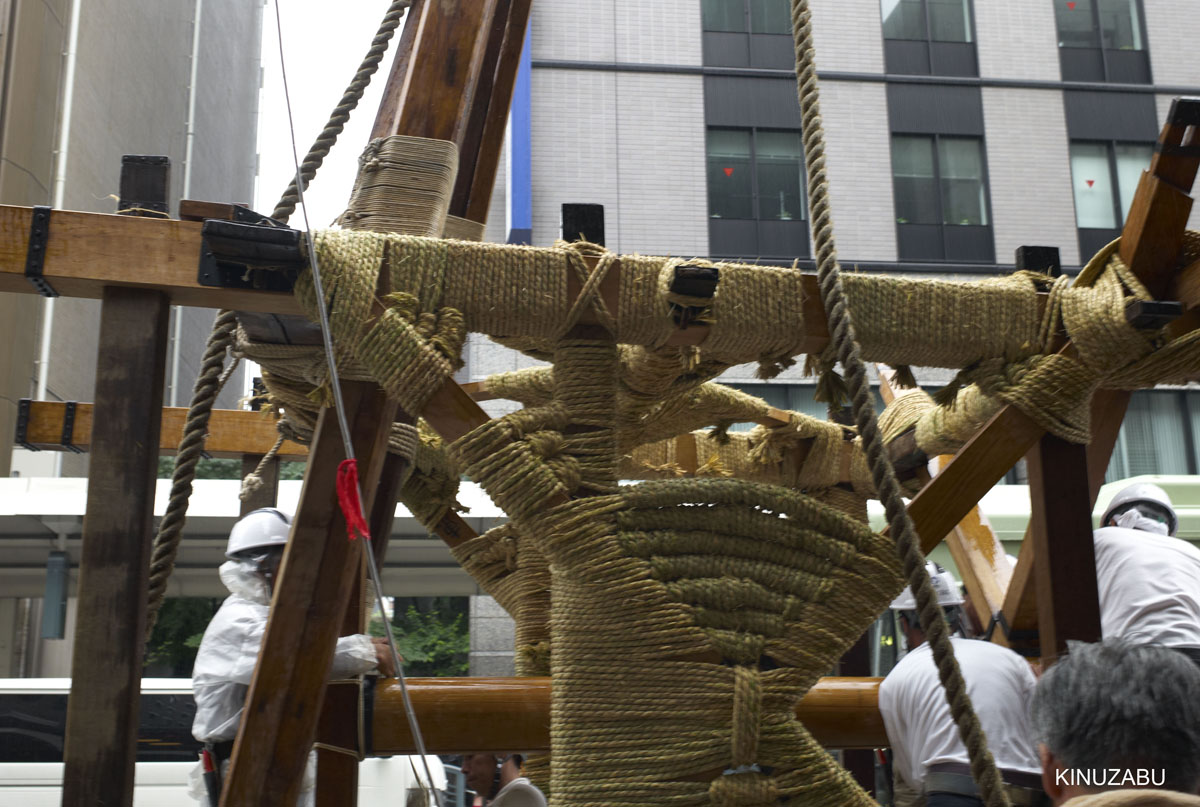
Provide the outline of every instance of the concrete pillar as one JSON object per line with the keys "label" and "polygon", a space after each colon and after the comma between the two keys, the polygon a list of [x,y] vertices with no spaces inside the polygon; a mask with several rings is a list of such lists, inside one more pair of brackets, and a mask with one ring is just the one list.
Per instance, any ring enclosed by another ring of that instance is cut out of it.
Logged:
{"label": "concrete pillar", "polygon": [[511,617],[492,597],[485,595],[472,595],[470,599],[470,636],[469,675],[474,676],[514,676],[514,647],[515,625]]}

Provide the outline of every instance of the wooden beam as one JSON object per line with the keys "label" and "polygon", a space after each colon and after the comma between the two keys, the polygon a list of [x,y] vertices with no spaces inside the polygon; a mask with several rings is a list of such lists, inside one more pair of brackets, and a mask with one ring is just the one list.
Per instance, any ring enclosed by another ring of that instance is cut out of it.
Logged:
{"label": "wooden beam", "polygon": [[[993,632],[993,641],[1029,652],[1035,650],[1026,639],[1033,639],[1038,627],[1036,583],[1033,574],[1035,551],[1030,529],[1027,529],[1013,576],[1004,598],[1002,627]],[[1088,513],[1093,509],[1111,457],[1131,395],[1128,391],[1100,390],[1093,397],[1091,405],[1092,439],[1087,447]]]}
{"label": "wooden beam", "polygon": [[[975,505],[945,538],[946,542],[973,607],[980,619],[986,619],[1000,612],[1011,575],[1011,571],[1002,546],[979,507]],[[877,365],[876,369],[880,380],[880,393],[886,405],[890,405],[896,396],[893,389],[895,372],[884,365]],[[942,454],[931,461],[939,474],[954,457]],[[928,470],[917,469],[917,477],[926,485],[932,476]]]}
{"label": "wooden beam", "polygon": [[[551,687],[549,677],[527,677],[519,678],[408,678],[407,684],[429,753],[503,752],[517,748],[531,752],[549,750],[549,732]],[[806,693],[796,708],[796,716],[819,742],[829,748],[882,748],[889,745],[877,702],[880,678],[823,677]],[[373,722],[373,749],[380,755],[415,753],[415,746],[404,715],[398,682],[380,681],[376,689]]]}
{"label": "wooden beam", "polygon": [[[266,413],[243,410],[212,410],[205,450],[210,456],[218,458],[240,458],[249,454],[265,455],[278,437],[274,421]],[[29,407],[30,416],[24,440],[39,449],[52,450],[67,450],[62,442],[64,421],[67,409],[67,403],[51,401],[33,401]],[[166,407],[161,409],[161,430],[157,453],[169,454],[178,450],[188,409],[181,407]],[[92,447],[95,403],[76,403],[71,445],[86,451]],[[306,446],[285,439],[278,456],[282,460],[304,460],[309,453]]]}
{"label": "wooden beam", "polygon": [[[360,571],[361,541],[348,541],[334,490],[338,465],[345,455],[334,412],[326,407],[319,418],[299,505],[272,602],[271,614],[223,790],[222,805],[282,805],[292,803],[313,741],[336,639],[345,614],[346,592]],[[386,451],[388,427],[395,417],[395,407],[374,385],[361,382],[344,382],[343,393],[359,467],[362,490],[369,496],[377,484]]]}
{"label": "wooden beam", "polygon": [[160,410],[164,385],[169,312],[166,296],[156,291],[112,287],[103,294],[96,380],[99,415],[94,430],[78,587],[78,610],[72,664],[72,685],[67,710],[62,804],[69,807],[132,804],[147,601]]}
{"label": "wooden beam", "polygon": [[910,502],[908,510],[921,541],[922,551],[927,554],[968,514],[978,501],[1029,449],[1046,431],[1015,407],[1007,406],[998,412]]}
{"label": "wooden beam", "polygon": [[[494,12],[496,0],[473,0],[467,3],[448,0],[426,0],[410,7],[400,47],[411,55],[395,64],[377,115],[373,137],[384,137],[394,134],[450,140],[461,146],[469,120],[471,107],[480,78],[487,41],[487,34]],[[410,28],[413,38],[406,42]]]}
{"label": "wooden beam", "polygon": [[1039,642],[1043,664],[1050,663],[1066,650],[1067,640],[1094,642],[1101,639],[1098,592],[1089,499],[1086,448],[1047,434],[1026,458],[1030,485],[1031,507],[1030,530],[1034,553],[1034,573],[1037,591]]}
{"label": "wooden beam", "polygon": [[[197,279],[202,223],[54,210],[51,215],[43,276],[61,296],[100,298],[106,286],[120,286],[158,291],[166,295],[170,304],[300,314],[300,307],[290,293],[213,288],[200,285]],[[32,213],[31,208],[0,205],[0,292],[31,293],[35,291],[23,274]]]}
{"label": "wooden beam", "polygon": [[[470,188],[465,200],[456,193],[456,204],[452,204],[451,213],[482,223],[486,222],[489,202],[496,175],[520,59],[530,16],[531,0],[506,0],[508,6],[502,42],[496,63],[491,98],[480,134],[480,141],[484,147],[479,149],[473,169],[469,172]],[[460,180],[465,175],[464,166],[460,166]],[[466,202],[465,207],[458,207],[462,200]]]}
{"label": "wooden beam", "polygon": [[[262,508],[275,507],[277,503],[280,474],[280,461],[277,456],[267,461],[260,475],[263,482],[262,487],[252,493],[245,499],[240,502],[240,515],[244,516],[255,510]],[[263,458],[260,454],[249,453],[242,456],[241,475],[242,479],[255,472]]]}

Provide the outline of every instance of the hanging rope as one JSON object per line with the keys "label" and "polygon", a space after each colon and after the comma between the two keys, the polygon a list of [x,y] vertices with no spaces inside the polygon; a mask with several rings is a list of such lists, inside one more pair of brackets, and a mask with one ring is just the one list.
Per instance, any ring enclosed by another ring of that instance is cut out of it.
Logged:
{"label": "hanging rope", "polygon": [[[411,0],[393,0],[388,9],[365,57],[326,125],[311,147],[300,168],[300,175],[306,189],[327,156],[363,95],[382,59],[406,9],[411,5]],[[301,195],[294,177],[270,216],[275,219],[286,223],[295,209]]]}
{"label": "hanging rope", "polygon": [[159,525],[152,547],[146,629],[146,639],[149,639],[166,592],[166,583],[173,570],[181,539],[197,464],[203,453],[210,415],[217,396],[230,374],[223,371],[225,355],[232,344],[236,318],[233,311],[223,310],[218,313],[202,359],[201,369],[196,381],[183,435],[175,459],[170,496],[165,514]]}
{"label": "hanging rope", "polygon": [[820,115],[818,82],[815,67],[812,25],[808,0],[792,0],[791,6],[799,102],[801,107],[808,190],[820,291],[837,359],[841,362],[852,398],[853,410],[877,490],[902,559],[907,578],[916,596],[921,626],[929,640],[952,713],[968,751],[972,774],[988,807],[1006,807],[1010,804],[981,726],[969,698],[928,573],[915,530],[907,512],[893,468],[882,439],[865,370],[844,295],[836,253],[825,163],[823,128]]}

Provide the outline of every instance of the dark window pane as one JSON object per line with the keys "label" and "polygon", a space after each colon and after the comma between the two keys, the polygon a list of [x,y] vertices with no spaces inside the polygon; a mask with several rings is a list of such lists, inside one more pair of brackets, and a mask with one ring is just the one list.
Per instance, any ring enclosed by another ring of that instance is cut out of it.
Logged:
{"label": "dark window pane", "polygon": [[751,32],[767,34],[791,34],[791,25],[790,4],[789,0],[750,0]]}
{"label": "dark window pane", "polygon": [[1079,228],[1116,228],[1114,198],[1108,146],[1102,143],[1071,142],[1070,147],[1070,156],[1077,222]]}
{"label": "dark window pane", "polygon": [[1100,46],[1094,20],[1092,0],[1054,0],[1054,6],[1060,47],[1098,48]]}
{"label": "dark window pane", "polygon": [[1102,44],[1104,48],[1116,50],[1132,50],[1139,51],[1143,49],[1143,44],[1136,0],[1097,0],[1100,22]]}
{"label": "dark window pane", "polygon": [[881,0],[881,9],[883,24],[883,35],[885,39],[926,40],[928,37],[921,0]]}
{"label": "dark window pane", "polygon": [[67,696],[52,694],[7,694],[0,697],[0,760],[6,763],[19,762],[62,762],[64,732],[65,728]]}
{"label": "dark window pane", "polygon": [[972,42],[971,36],[970,13],[968,4],[969,0],[927,0],[929,9],[931,39],[935,41],[954,42]]}
{"label": "dark window pane", "polygon": [[983,176],[983,161],[981,143],[978,139],[944,137],[939,140],[939,163],[942,191],[943,223],[953,225],[986,225],[988,221]]}
{"label": "dark window pane", "polygon": [[803,160],[801,138],[798,132],[760,132],[755,137],[758,186],[758,218],[763,219],[791,220],[804,218]]}
{"label": "dark window pane", "polygon": [[702,22],[703,30],[725,32],[746,32],[745,8],[743,0],[702,0]]}
{"label": "dark window pane", "polygon": [[746,130],[722,130],[714,129],[707,132],[709,213],[712,218],[754,219],[752,200],[752,163],[750,155],[750,132]]}
{"label": "dark window pane", "polygon": [[1118,192],[1122,222],[1129,210],[1143,171],[1148,168],[1154,152],[1154,146],[1140,144],[1116,144],[1115,149]]}
{"label": "dark window pane", "polygon": [[933,139],[929,137],[901,135],[895,135],[892,139],[892,157],[897,221],[902,224],[940,224],[937,201],[937,191],[934,172]]}

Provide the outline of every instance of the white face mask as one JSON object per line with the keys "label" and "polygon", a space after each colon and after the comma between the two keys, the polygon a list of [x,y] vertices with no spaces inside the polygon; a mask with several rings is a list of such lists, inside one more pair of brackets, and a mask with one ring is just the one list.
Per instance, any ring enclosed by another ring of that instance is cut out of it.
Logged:
{"label": "white face mask", "polygon": [[1146,517],[1135,507],[1116,517],[1115,522],[1118,527],[1144,531],[1165,536],[1169,534],[1168,525]]}
{"label": "white face mask", "polygon": [[257,571],[258,563],[257,559],[238,559],[226,561],[218,570],[220,578],[230,592],[256,603],[266,605],[270,603],[271,597],[271,590],[264,578]]}

